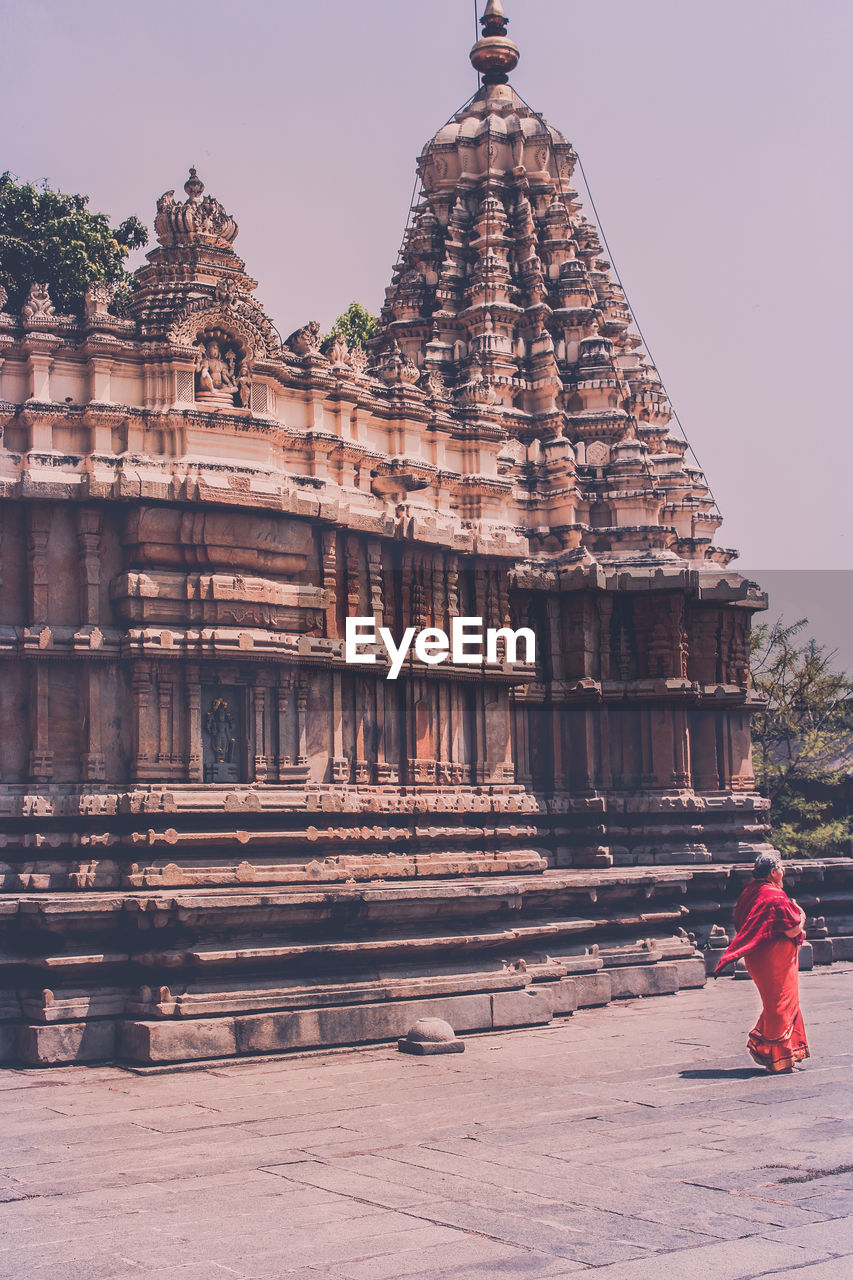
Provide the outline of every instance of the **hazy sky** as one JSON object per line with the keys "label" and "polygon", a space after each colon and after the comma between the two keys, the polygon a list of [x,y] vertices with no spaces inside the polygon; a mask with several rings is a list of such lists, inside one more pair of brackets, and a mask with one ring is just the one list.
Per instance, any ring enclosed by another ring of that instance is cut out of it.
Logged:
{"label": "hazy sky", "polygon": [[[740,549],[744,569],[853,568],[850,399],[851,287],[850,66],[853,6],[846,0],[504,0],[522,59],[512,81],[521,94],[572,140],[581,155],[616,264],[668,389],[726,519],[717,541]],[[378,310],[403,232],[419,148],[476,88],[467,56],[474,34],[473,0],[243,0],[241,6],[216,0],[72,0],[2,0],[4,110],[0,122],[0,169],[90,195],[92,207],[121,218],[135,212],[152,228],[156,198],[169,187],[181,193],[190,163],[241,225],[237,248],[260,283],[258,295],[283,335],[312,318],[325,327],[354,298]]]}

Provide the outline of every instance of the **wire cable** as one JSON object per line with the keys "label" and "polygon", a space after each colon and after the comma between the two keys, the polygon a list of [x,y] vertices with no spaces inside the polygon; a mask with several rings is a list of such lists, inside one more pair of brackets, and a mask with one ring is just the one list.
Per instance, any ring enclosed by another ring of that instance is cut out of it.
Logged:
{"label": "wire cable", "polygon": [[[580,155],[573,148],[591,209],[614,274],[623,294],[634,325],[646,351],[651,365],[658,377],[661,389],[666,398],[674,418],[688,449],[701,473],[709,496],[718,517],[722,519],[720,508],[698,456],[687,435],[644,334],[629,298],[608,242],[586,175]],[[546,132],[554,161],[561,196],[565,197],[562,175],[554,148],[554,143],[551,131],[543,115],[537,111],[515,90],[519,98],[533,115],[539,120]]]}

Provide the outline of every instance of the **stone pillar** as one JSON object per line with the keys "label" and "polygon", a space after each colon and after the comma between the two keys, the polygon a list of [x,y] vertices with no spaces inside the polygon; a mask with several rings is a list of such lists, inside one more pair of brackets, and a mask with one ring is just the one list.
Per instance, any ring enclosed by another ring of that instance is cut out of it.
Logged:
{"label": "stone pillar", "polygon": [[[38,335],[28,334],[24,340],[24,348],[27,354],[27,363],[28,399],[37,402],[51,402],[50,376],[53,365],[53,349],[61,344],[59,339],[53,335]],[[50,445],[42,439],[37,446],[34,439],[33,447],[49,449]]]}
{"label": "stone pillar", "polygon": [[370,593],[370,611],[378,628],[384,624],[384,601],[382,567],[381,542],[377,539],[369,539],[367,546],[369,587]]}
{"label": "stone pillar", "polygon": [[450,554],[447,561],[447,611],[448,619],[459,615],[458,574],[458,557]]}
{"label": "stone pillar", "polygon": [[370,741],[369,737],[372,724],[373,681],[363,677],[353,676],[353,696],[355,723],[355,754],[354,779],[356,783],[367,784],[371,781]]}
{"label": "stone pillar", "polygon": [[151,673],[147,664],[136,663],[133,669],[131,690],[133,713],[134,757],[132,771],[134,779],[143,780],[152,777],[153,747],[146,724],[151,692]]}
{"label": "stone pillar", "polygon": [[308,691],[303,677],[299,682],[296,701],[297,714],[296,733],[298,745],[298,752],[297,763],[302,766],[307,766],[309,762],[307,747],[307,719]]}
{"label": "stone pillar", "polygon": [[343,734],[343,714],[342,677],[340,671],[332,671],[330,675],[331,681],[331,753],[329,763],[330,780],[334,782],[348,782],[350,775],[350,760],[344,755]]}
{"label": "stone pillar", "polygon": [[101,549],[102,513],[96,508],[83,506],[76,509],[76,517],[80,582],[80,617],[82,626],[92,627],[96,625],[99,619],[101,565],[100,561]]}
{"label": "stone pillar", "polygon": [[395,691],[389,688],[385,677],[379,677],[375,683],[376,710],[378,730],[377,744],[376,780],[379,785],[396,785],[399,780],[396,749],[396,733],[394,718],[396,712]]}
{"label": "stone pillar", "polygon": [[515,774],[512,753],[510,710],[508,691],[504,686],[485,686],[484,709],[484,726],[485,736],[484,781],[498,784],[508,784],[514,782]]}
{"label": "stone pillar", "polygon": [[690,741],[688,732],[687,709],[685,705],[681,704],[672,707],[673,729],[673,754],[674,758],[673,777],[673,784],[677,787],[689,787],[691,783]]}
{"label": "stone pillar", "polygon": [[651,789],[658,785],[654,770],[653,731],[652,720],[653,708],[647,705],[640,706],[641,734],[640,754],[641,758],[641,787]]}
{"label": "stone pillar", "polygon": [[518,698],[514,690],[512,696],[514,715],[515,743],[514,752],[516,768],[516,779],[521,785],[529,788],[533,785],[529,740],[529,713],[527,704]]}
{"label": "stone pillar", "polygon": [[697,791],[717,791],[720,785],[719,780],[717,753],[716,714],[713,710],[699,709],[690,718],[691,741],[690,745],[693,785]]}
{"label": "stone pillar", "polygon": [[111,403],[111,374],[114,362],[112,358],[100,356],[90,356],[87,365],[89,376],[89,398],[91,402],[106,403]]}
{"label": "stone pillar", "polygon": [[673,787],[675,778],[674,767],[673,713],[671,705],[658,705],[649,708],[650,756],[649,769],[653,787],[667,789]]}
{"label": "stone pillar", "polygon": [[36,661],[32,663],[31,684],[30,719],[31,749],[29,760],[29,772],[31,780],[35,782],[49,782],[53,775],[54,757],[49,748],[49,664],[44,661]]}
{"label": "stone pillar", "polygon": [[729,714],[721,710],[715,713],[715,729],[717,748],[717,758],[720,789],[725,790],[730,789],[732,784],[732,757]]}
{"label": "stone pillar", "polygon": [[201,689],[198,668],[188,667],[186,672],[185,699],[187,722],[187,737],[188,747],[186,767],[187,781],[192,784],[199,784],[203,782],[203,751],[201,709]]}
{"label": "stone pillar", "polygon": [[752,748],[749,713],[741,710],[731,710],[726,716],[731,764],[731,788],[736,791],[754,791],[755,782],[752,764]]}
{"label": "stone pillar", "polygon": [[251,691],[252,701],[254,736],[254,781],[262,784],[267,780],[268,772],[268,758],[266,738],[267,721],[266,710],[266,686],[256,682]]}
{"label": "stone pillar", "polygon": [[[572,772],[571,785],[581,790],[592,790],[595,786],[598,772],[597,757],[596,727],[595,723],[596,711],[590,707],[580,707],[563,717],[568,730]],[[609,779],[609,760],[607,774]]]}
{"label": "stone pillar", "polygon": [[[546,603],[547,642],[549,653],[549,663],[552,683],[563,682],[563,663],[560,631],[561,615],[561,601],[557,598],[549,597]],[[555,701],[551,706],[551,727],[553,770],[553,784],[556,791],[566,789],[566,765],[564,749],[563,720],[563,706]]]}
{"label": "stone pillar", "polygon": [[594,725],[597,714],[600,748],[600,778],[596,780],[595,769],[591,775],[591,786],[599,785],[607,790],[613,786],[612,737],[610,731],[610,710],[606,703],[602,702],[596,711],[590,710],[589,716]]}
{"label": "stone pillar", "polygon": [[442,556],[437,553],[433,564],[432,577],[432,615],[434,620],[433,625],[444,630],[449,634],[450,628],[446,610],[446,596],[445,591],[446,585],[444,565]]}
{"label": "stone pillar", "polygon": [[337,615],[337,554],[336,547],[337,535],[334,529],[322,530],[322,581],[323,589],[326,594],[326,637],[331,638],[337,638],[339,634]]}
{"label": "stone pillar", "polygon": [[356,534],[348,534],[346,538],[346,578],[347,600],[347,616],[354,617],[361,616],[360,601],[359,571],[360,565],[360,537]]}
{"label": "stone pillar", "polygon": [[279,782],[287,781],[287,769],[292,766],[293,760],[287,749],[288,730],[287,721],[288,707],[291,695],[292,686],[289,673],[280,673],[279,682],[275,691],[275,711],[277,730],[277,745],[276,768]]}
{"label": "stone pillar", "polygon": [[[452,756],[451,733],[451,700],[449,683],[443,680],[438,687],[437,694],[438,711],[437,760],[437,782],[442,785],[450,785],[452,781],[451,760]],[[437,616],[436,625],[444,627],[443,614]]]}
{"label": "stone pillar", "polygon": [[465,750],[464,695],[463,686],[458,682],[453,681],[449,690],[451,710],[451,745],[452,781],[457,784],[470,781],[469,764],[464,760]]}
{"label": "stone pillar", "polygon": [[100,671],[90,660],[86,663],[83,690],[86,708],[87,748],[81,759],[83,777],[89,781],[103,781],[105,777],[105,758],[102,751],[100,697]]}
{"label": "stone pillar", "polygon": [[158,744],[157,763],[160,768],[161,776],[170,777],[173,760],[172,735],[172,717],[174,690],[171,681],[166,679],[161,671],[158,678]]}
{"label": "stone pillar", "polygon": [[472,781],[481,784],[488,780],[488,774],[486,762],[487,748],[486,717],[486,697],[487,691],[482,683],[475,687],[474,696],[475,711],[474,718],[474,732]]}
{"label": "stone pillar", "polygon": [[30,594],[30,626],[35,629],[48,623],[48,588],[49,584],[48,551],[51,509],[43,504],[34,503],[28,505],[27,512],[28,524],[28,559]]}
{"label": "stone pillar", "polygon": [[605,592],[598,596],[599,634],[599,665],[600,677],[602,681],[611,681],[611,631],[613,607],[613,601],[611,596]]}

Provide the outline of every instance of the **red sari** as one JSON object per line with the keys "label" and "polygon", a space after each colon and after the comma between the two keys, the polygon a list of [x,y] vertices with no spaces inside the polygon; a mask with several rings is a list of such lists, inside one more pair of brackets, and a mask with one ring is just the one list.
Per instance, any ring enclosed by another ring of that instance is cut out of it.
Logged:
{"label": "red sari", "polygon": [[810,1056],[798,997],[798,952],[804,934],[792,939],[784,933],[800,924],[800,910],[784,891],[770,881],[753,880],[744,889],[735,907],[733,920],[738,931],[715,969],[715,977],[728,964],[743,956],[747,968],[760,993],[763,1007],[759,1018],[748,1039],[748,1050],[755,1061],[771,1073],[792,1070],[794,1063]]}

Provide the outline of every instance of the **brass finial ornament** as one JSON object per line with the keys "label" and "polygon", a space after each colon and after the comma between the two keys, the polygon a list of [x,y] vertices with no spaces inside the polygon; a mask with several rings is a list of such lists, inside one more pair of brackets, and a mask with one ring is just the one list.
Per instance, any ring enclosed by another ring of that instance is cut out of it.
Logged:
{"label": "brass finial ornament", "polygon": [[484,36],[472,48],[470,55],[471,63],[483,77],[484,84],[489,85],[507,83],[508,73],[514,69],[520,58],[518,47],[506,34],[508,20],[505,14],[501,0],[488,0],[488,4],[480,21]]}

